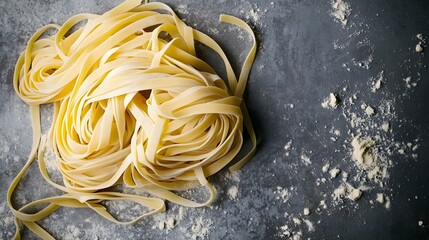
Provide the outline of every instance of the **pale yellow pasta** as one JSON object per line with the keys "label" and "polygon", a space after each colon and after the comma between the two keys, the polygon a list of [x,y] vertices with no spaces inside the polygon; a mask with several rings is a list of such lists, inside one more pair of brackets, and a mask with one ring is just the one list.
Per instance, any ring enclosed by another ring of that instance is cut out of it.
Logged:
{"label": "pale yellow pasta", "polygon": [[[255,38],[250,26],[233,16],[221,15],[220,21],[236,25],[249,33],[254,42],[237,79],[226,56],[218,44],[208,36],[188,26],[176,16],[171,8],[164,4],[155,2],[142,4],[137,0],[128,0],[102,15],[82,14],[71,17],[63,26],[47,25],[35,33],[17,62],[14,79],[14,87],[20,98],[30,105],[33,131],[33,146],[26,164],[12,183],[8,192],[8,204],[16,218],[17,231],[15,237],[20,238],[18,224],[22,223],[38,235],[46,239],[52,239],[51,235],[35,223],[62,206],[90,208],[102,216],[116,223],[130,224],[142,218],[165,210],[164,200],[191,207],[207,206],[215,198],[215,190],[206,179],[220,170],[232,161],[241,149],[243,142],[243,124],[248,131],[253,147],[247,155],[230,167],[231,171],[240,169],[255,153],[256,138],[242,97],[256,51]],[[12,203],[12,194],[23,175],[36,157],[43,177],[52,185],[66,193],[61,196],[48,198],[36,201],[17,209]],[[121,222],[113,218],[100,203],[105,200],[130,200],[147,207],[150,211],[129,222]],[[227,82],[223,81],[209,65],[196,56],[194,44],[196,40],[215,51],[223,60],[227,74]],[[63,179],[63,185],[53,182],[46,169],[43,153],[47,141],[53,146]],[[48,138],[41,137],[39,105],[54,103],[54,117]],[[206,202],[199,203],[179,196],[172,191],[189,189],[204,185],[211,194]],[[121,183],[133,188],[140,188],[157,197],[150,198],[109,191],[105,189]],[[26,213],[26,209],[48,203],[46,207],[35,213]],[[85,25],[69,35],[70,29],[83,21],[87,21]],[[47,38],[39,37],[51,28],[56,30],[55,34]]]}

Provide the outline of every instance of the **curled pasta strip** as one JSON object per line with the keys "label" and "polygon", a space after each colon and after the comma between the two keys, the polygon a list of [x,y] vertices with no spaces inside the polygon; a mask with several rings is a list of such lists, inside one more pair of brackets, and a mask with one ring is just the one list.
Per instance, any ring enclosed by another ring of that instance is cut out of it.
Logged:
{"label": "curled pasta strip", "polygon": [[[255,153],[256,138],[242,97],[256,52],[255,37],[250,27],[238,18],[221,14],[220,21],[236,25],[245,30],[252,36],[254,43],[244,63],[238,80],[235,75],[226,55],[215,41],[203,33],[188,26],[165,4],[155,2],[143,4],[136,0],[128,0],[103,15],[83,14],[73,16],[63,26],[47,25],[35,33],[17,62],[14,79],[14,87],[19,97],[31,106],[33,133],[33,146],[28,161],[11,185],[8,192],[8,203],[16,218],[17,230],[15,238],[19,238],[19,224],[22,223],[41,237],[52,238],[48,233],[35,223],[60,207],[87,207],[113,222],[122,223],[111,216],[99,202],[110,200],[130,200],[142,205],[152,210],[127,224],[139,219],[165,210],[163,199],[186,206],[197,207],[209,205],[215,198],[215,190],[206,179],[231,163],[243,146],[243,126],[247,128],[253,147],[246,156],[231,166],[231,170],[239,170]],[[39,170],[47,182],[66,193],[62,196],[38,200],[18,209],[13,206],[11,196],[20,179],[32,162],[38,152]],[[223,60],[227,74],[227,81],[222,80],[208,64],[195,55],[195,41],[202,43],[216,52]],[[53,182],[46,169],[42,153],[48,141],[53,145],[64,185]],[[54,116],[48,139],[41,138],[40,127],[39,105],[53,103],[55,107]],[[206,202],[199,203],[182,197],[172,192],[192,188],[205,185],[211,195]],[[160,198],[148,198],[109,191],[105,189],[121,183],[134,188],[140,188]],[[26,213],[26,208],[48,203],[47,207],[33,214]],[[39,39],[45,32],[53,27],[58,32],[51,37]],[[70,30],[82,21],[87,21],[86,25],[69,34]]]}

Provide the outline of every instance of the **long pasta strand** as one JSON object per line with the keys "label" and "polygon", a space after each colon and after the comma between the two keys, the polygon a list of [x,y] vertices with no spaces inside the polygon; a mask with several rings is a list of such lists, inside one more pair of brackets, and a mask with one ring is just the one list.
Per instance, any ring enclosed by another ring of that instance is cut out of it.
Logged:
{"label": "long pasta strand", "polygon": [[[248,154],[232,166],[232,171],[241,168],[254,154],[256,147],[256,137],[242,97],[256,52],[255,37],[250,27],[240,19],[221,14],[220,21],[236,25],[249,33],[253,39],[253,45],[244,63],[238,80],[222,48],[212,39],[203,33],[188,26],[178,18],[172,9],[164,4],[155,2],[142,4],[137,0],[128,0],[102,15],[80,14],[72,17],[62,25],[47,25],[36,32],[30,39],[26,48],[17,61],[13,83],[15,90],[21,99],[30,105],[33,130],[33,146],[27,162],[8,189],[8,204],[16,218],[17,229],[15,238],[20,238],[19,223],[23,224],[39,236],[48,239],[54,238],[36,223],[61,206],[90,208],[107,219],[117,223],[130,224],[144,217],[166,210],[164,200],[191,207],[207,206],[215,199],[215,188],[206,180],[231,162],[241,149],[243,142],[243,123],[249,133],[253,146]],[[47,198],[32,202],[18,209],[12,203],[12,194],[23,175],[37,156],[41,174],[48,183],[65,192],[62,196]],[[119,222],[99,203],[104,200],[130,200],[147,207],[150,211],[129,222]],[[215,51],[223,60],[227,74],[227,82],[223,81],[208,64],[196,56],[194,46],[196,40]],[[43,154],[47,141],[52,143],[65,185],[54,183],[46,170]],[[53,103],[55,107],[53,122],[48,139],[41,137],[39,105]],[[211,194],[207,201],[200,203],[178,196],[171,190],[184,190],[204,185]],[[140,188],[160,198],[150,198],[108,191],[104,189],[121,183],[134,188]],[[35,213],[30,214],[25,211],[34,206],[47,203],[46,207]],[[87,21],[86,25],[67,36],[71,28],[82,21]],[[56,29],[57,33],[50,37],[39,39],[50,28]]]}

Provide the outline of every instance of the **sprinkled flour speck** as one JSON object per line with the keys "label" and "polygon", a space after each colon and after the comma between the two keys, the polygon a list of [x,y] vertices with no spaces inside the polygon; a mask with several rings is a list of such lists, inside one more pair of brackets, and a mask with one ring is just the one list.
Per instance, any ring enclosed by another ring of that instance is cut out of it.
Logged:
{"label": "sprinkled flour speck", "polygon": [[340,100],[339,99],[334,93],[330,93],[329,96],[330,97],[325,98],[323,102],[321,103],[322,107],[326,109],[330,108],[335,109],[333,108],[337,108],[338,105]]}
{"label": "sprinkled flour speck", "polygon": [[238,194],[238,190],[237,186],[233,186],[229,188],[228,191],[228,195],[230,198],[231,199],[236,199]]}
{"label": "sprinkled flour speck", "polygon": [[209,234],[213,226],[213,222],[211,219],[205,218],[202,216],[193,221],[193,223],[191,227],[191,234],[188,234],[188,238],[189,237],[194,240],[195,239],[204,239],[208,238],[208,234]]}
{"label": "sprinkled flour speck", "polygon": [[226,179],[230,180],[237,183],[238,182],[240,182],[240,172],[238,171],[228,171],[226,175]]}
{"label": "sprinkled flour speck", "polygon": [[284,225],[280,227],[281,232],[280,233],[280,237],[290,237],[291,235],[291,231],[288,226],[289,225]]}
{"label": "sprinkled flour speck", "polygon": [[315,231],[314,225],[313,224],[310,220],[306,219],[303,219],[303,221],[307,226],[309,232]]}
{"label": "sprinkled flour speck", "polygon": [[343,26],[347,25],[348,21],[347,17],[348,18],[351,12],[351,8],[350,5],[342,0],[335,0],[331,2],[332,11],[331,14],[335,19],[337,21],[341,22]]}
{"label": "sprinkled flour speck", "polygon": [[284,150],[286,151],[285,155],[288,156],[289,156],[291,148],[292,148],[292,140],[289,140],[285,146],[284,145]]}
{"label": "sprinkled flour speck", "polygon": [[415,48],[415,50],[418,54],[419,53],[423,52],[424,48],[422,44],[423,43],[418,43]]}
{"label": "sprinkled flour speck", "polygon": [[274,191],[275,197],[278,200],[282,200],[283,203],[287,202],[290,198],[291,197],[291,193],[287,188],[283,188],[279,186],[277,186],[276,190]]}
{"label": "sprinkled flour speck", "polygon": [[325,164],[322,168],[322,172],[324,172],[325,173],[329,171],[330,165],[329,164]]}
{"label": "sprinkled flour speck", "polygon": [[313,163],[311,161],[310,159],[307,155],[303,154],[302,154],[300,158],[305,165],[309,165]]}
{"label": "sprinkled flour speck", "polygon": [[375,111],[371,106],[367,106],[365,109],[365,112],[367,116],[370,116],[374,115]]}
{"label": "sprinkled flour speck", "polygon": [[381,87],[383,82],[384,82],[384,71],[382,71],[378,74],[377,78],[372,78],[371,81],[372,81],[371,83],[372,87],[371,85],[371,91],[374,93],[378,91]]}
{"label": "sprinkled flour speck", "polygon": [[336,178],[339,173],[340,173],[340,169],[336,168],[332,169],[329,171],[331,178],[332,179]]}
{"label": "sprinkled flour speck", "polygon": [[304,208],[303,213],[306,217],[308,214],[309,216],[310,212],[309,208]]}

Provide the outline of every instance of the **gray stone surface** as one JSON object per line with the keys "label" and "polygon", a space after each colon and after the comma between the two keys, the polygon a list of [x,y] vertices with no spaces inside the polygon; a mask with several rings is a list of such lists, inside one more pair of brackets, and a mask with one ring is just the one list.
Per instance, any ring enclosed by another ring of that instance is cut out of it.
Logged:
{"label": "gray stone surface", "polygon": [[[218,197],[212,208],[184,209],[183,219],[179,219],[179,207],[169,203],[167,212],[141,221],[131,226],[122,226],[111,223],[87,209],[61,209],[39,223],[59,239],[188,239],[192,237],[214,239],[270,239],[285,238],[281,226],[287,225],[296,233],[301,231],[304,239],[427,239],[429,235],[429,151],[429,77],[427,51],[417,55],[414,50],[417,32],[429,38],[429,1],[393,1],[348,0],[353,9],[345,28],[331,16],[331,5],[330,1],[304,0],[241,1],[167,1],[187,23],[210,35],[222,45],[236,68],[240,65],[250,45],[247,36],[217,21],[220,13],[231,14],[246,20],[253,26],[261,43],[251,75],[245,99],[248,105],[259,139],[259,149],[253,160],[239,172],[239,181],[234,181],[225,170],[210,179],[218,191]],[[47,23],[62,23],[72,15],[83,12],[103,13],[121,1],[51,0],[1,0],[0,5],[0,72],[0,239],[10,239],[14,230],[12,215],[5,203],[7,187],[24,163],[31,146],[31,130],[28,108],[13,91],[12,80],[15,61],[33,32]],[[419,147],[415,152],[416,158],[395,153],[389,158],[394,162],[386,187],[369,189],[357,203],[344,202],[334,207],[330,194],[339,183],[339,179],[319,186],[315,183],[323,174],[320,169],[327,161],[353,173],[349,146],[343,142],[350,140],[350,133],[355,131],[343,117],[344,107],[333,110],[322,109],[320,102],[331,92],[337,92],[343,100],[355,93],[359,95],[358,103],[366,102],[377,106],[384,98],[393,99],[396,112],[391,124],[396,142],[408,142],[418,138]],[[34,163],[18,189],[15,200],[18,205],[50,195],[60,194],[45,184]],[[295,226],[290,218],[302,216],[302,210],[309,206],[312,212],[307,218],[314,224],[315,231],[309,231],[305,225]],[[383,70],[386,78],[380,94],[371,93],[368,79]],[[378,191],[386,193],[393,200],[390,210],[369,203]],[[177,221],[173,230],[159,229],[159,223],[173,217]],[[353,62],[364,60],[370,55],[374,57],[368,70],[357,66]],[[419,80],[417,86],[407,89],[403,80],[407,75]],[[342,133],[336,143],[330,140],[332,127],[340,129]],[[221,70],[218,59],[203,51],[208,61]],[[317,212],[319,201],[327,199],[328,210]],[[228,196],[228,191],[233,185],[239,189],[235,200]],[[293,147],[288,157],[285,153],[284,144],[293,139]],[[311,158],[312,164],[305,166],[300,159],[303,153]],[[28,230],[22,229],[23,239],[36,238]],[[288,190],[290,197],[283,199],[277,187]],[[197,231],[199,219],[207,231]],[[418,226],[420,219],[424,224],[423,228]]]}

